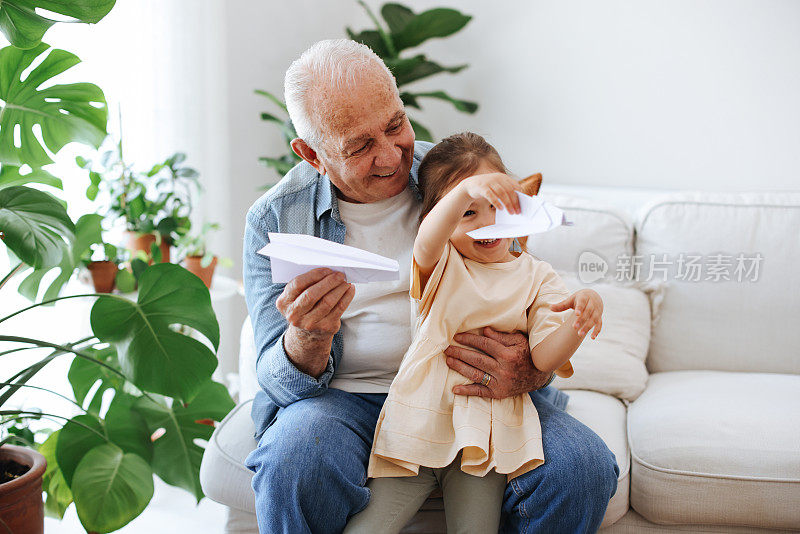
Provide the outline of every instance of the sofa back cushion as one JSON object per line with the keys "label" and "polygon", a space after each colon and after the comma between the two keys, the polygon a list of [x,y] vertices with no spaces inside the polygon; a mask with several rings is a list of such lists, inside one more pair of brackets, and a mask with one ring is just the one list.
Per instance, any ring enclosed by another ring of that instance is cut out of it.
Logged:
{"label": "sofa back cushion", "polygon": [[663,298],[655,315],[647,364],[650,371],[701,370],[800,373],[800,220],[800,192],[767,193],[681,193],[664,197],[643,208],[636,223],[636,258],[641,259],[640,280],[666,280]]}
{"label": "sofa back cushion", "polygon": [[570,378],[556,377],[553,384],[560,389],[579,389],[596,391],[627,401],[634,401],[645,389],[649,377],[644,363],[648,349],[651,330],[650,305],[647,294],[635,287],[612,283],[599,283],[583,284],[574,273],[560,272],[562,279],[571,293],[584,288],[596,290],[603,300],[602,331],[595,340],[588,334],[571,359],[574,373]]}
{"label": "sofa back cushion", "polygon": [[579,259],[587,253],[593,261],[598,259],[593,255],[599,255],[609,267],[609,271],[605,274],[605,280],[614,279],[614,265],[618,256],[625,254],[630,255],[633,251],[633,220],[628,214],[621,210],[602,203],[575,196],[549,193],[539,193],[541,198],[564,210],[568,220],[575,224],[571,226],[562,226],[547,232],[533,235],[528,238],[527,247],[529,252],[536,257],[548,262],[558,271],[577,272]]}

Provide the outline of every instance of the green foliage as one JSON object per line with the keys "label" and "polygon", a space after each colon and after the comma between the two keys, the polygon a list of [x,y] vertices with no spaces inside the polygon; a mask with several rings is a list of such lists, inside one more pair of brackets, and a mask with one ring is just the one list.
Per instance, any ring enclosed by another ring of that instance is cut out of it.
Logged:
{"label": "green foliage", "polygon": [[[214,349],[219,345],[219,330],[207,290],[198,278],[175,264],[155,264],[144,269],[136,303],[116,295],[98,295],[91,312],[92,337],[59,347],[55,352],[7,379],[0,386],[0,415],[21,418],[53,418],[52,414],[20,409],[2,409],[19,389],[26,387],[41,369],[60,355],[75,353],[67,375],[75,403],[83,412],[69,419],[39,447],[49,461],[43,484],[48,514],[61,518],[73,500],[85,529],[100,533],[115,530],[140,514],[152,495],[153,474],[192,493],[199,500],[203,495],[199,483],[199,469],[203,451],[194,441],[210,439],[214,422],[222,419],[234,405],[224,386],[210,380],[217,361],[212,349],[182,331],[189,330],[205,337]],[[14,430],[15,426],[1,422],[0,429],[19,434],[13,438],[31,440],[32,436]],[[53,346],[37,340],[26,341],[34,346]],[[14,337],[0,334],[0,343],[11,341]],[[105,411],[102,400],[114,395]]]}
{"label": "green foliage", "polygon": [[[87,214],[80,217],[75,224],[75,236],[68,253],[63,255],[58,266],[59,273],[46,290],[42,298],[47,300],[57,297],[61,289],[70,279],[76,270],[88,257],[92,248],[103,243],[102,239],[101,216],[97,214]],[[32,269],[28,275],[20,284],[18,288],[18,292],[32,301],[36,301],[40,288],[40,283],[46,273],[50,271],[48,267],[37,269]],[[19,273],[27,272],[27,267]]]}
{"label": "green foliage", "polygon": [[[35,303],[0,319],[0,357],[7,359],[34,348],[49,348],[52,352],[17,372],[0,378],[0,445],[9,442],[33,444],[37,437],[44,440],[38,447],[49,463],[42,481],[47,515],[61,518],[74,501],[80,520],[88,532],[104,533],[119,529],[140,514],[152,498],[154,473],[202,498],[198,475],[202,449],[193,440],[210,438],[213,422],[224,417],[234,404],[224,387],[210,380],[216,364],[219,330],[206,287],[194,275],[172,264],[148,266],[145,258],[131,258],[131,269],[141,280],[139,298],[135,304],[118,295],[77,295],[97,299],[91,311],[92,336],[68,343],[22,337],[1,329],[4,322],[26,310],[75,296],[58,297],[61,287],[73,276],[76,268],[94,252],[118,263],[126,254],[103,240],[101,220],[109,214],[124,217],[133,231],[158,232],[166,238],[180,237],[190,230],[191,186],[197,186],[197,172],[183,165],[185,155],[178,153],[144,171],[135,171],[123,162],[121,142],[96,163],[80,158],[75,162],[89,173],[88,198],[95,200],[112,190],[107,212],[83,215],[73,224],[62,199],[28,185],[62,189],[62,180],[43,169],[67,143],[78,142],[97,148],[106,136],[107,110],[103,91],[89,83],[56,84],[53,79],[79,62],[77,56],[41,43],[42,36],[54,22],[41,13],[42,8],[82,22],[97,22],[114,6],[114,0],[1,0],[0,29],[13,45],[0,50],[0,239],[13,265],[9,273],[0,273],[0,292],[11,278],[26,272],[18,290]],[[59,393],[32,384],[40,371],[65,354],[75,355],[67,376],[79,414],[71,418],[14,404],[16,393],[25,388],[34,388],[70,400]],[[38,419],[59,425],[51,433],[35,432],[27,424]],[[124,269],[117,274],[117,286],[133,288],[135,275]],[[61,270],[40,298],[40,283],[53,267]],[[208,340],[206,345],[187,334],[194,329]],[[160,428],[167,430],[154,445],[152,434]],[[102,401],[113,395],[107,411]],[[161,423],[164,416],[171,418],[171,426]]]}
{"label": "green foliage", "polygon": [[[452,103],[457,110],[468,113],[474,113],[479,108],[476,103],[451,97],[442,91],[416,93],[402,89],[406,85],[439,73],[459,73],[469,65],[443,66],[430,60],[423,54],[418,54],[408,57],[401,57],[400,53],[408,49],[417,47],[431,38],[446,38],[463,29],[472,18],[454,9],[444,8],[436,8],[416,14],[408,7],[395,3],[384,4],[380,10],[386,29],[363,1],[359,0],[359,4],[364,8],[374,24],[376,28],[357,32],[347,27],[347,34],[353,40],[369,46],[384,62],[395,77],[397,85],[401,92],[401,99],[406,106],[422,110],[418,98],[436,98]],[[416,121],[411,122],[418,140],[434,141],[428,129]]]}
{"label": "green foliage", "polygon": [[125,161],[121,139],[100,153],[98,158],[93,161],[80,157],[75,159],[78,166],[88,171],[90,183],[85,196],[99,204],[98,210],[103,216],[114,220],[120,218],[125,220],[126,230],[143,234],[156,232],[161,238],[172,240],[187,233],[191,227],[189,216],[192,210],[192,189],[200,191],[199,174],[196,170],[184,165],[186,157],[184,153],[176,153],[144,171],[137,170]]}
{"label": "green foliage", "polygon": [[21,173],[20,168],[9,165],[3,165],[0,169],[0,189],[7,187],[19,185],[24,185],[32,183],[37,183],[47,185],[59,189],[63,189],[63,185],[62,180],[41,169],[37,169],[25,174]]}
{"label": "green foliage", "polygon": [[61,202],[50,194],[24,186],[12,186],[0,190],[0,226],[3,236],[3,243],[12,250],[17,257],[25,263],[37,269],[50,268],[58,264],[67,246],[64,238],[71,239],[74,232],[74,226]]}
{"label": "green foliage", "polygon": [[48,516],[62,518],[67,508],[73,501],[72,493],[65,479],[56,458],[57,439],[61,431],[57,431],[50,434],[48,438],[38,447],[38,451],[44,456],[47,462],[47,468],[42,480],[43,490],[46,494],[45,507],[45,511]]}
{"label": "green foliage", "polygon": [[[0,110],[0,163],[19,167],[26,164],[35,169],[54,162],[34,134],[34,126],[40,126],[46,148],[55,154],[68,143],[77,141],[97,148],[106,136],[107,108],[102,90],[95,85],[87,83],[59,84],[40,89],[40,85],[47,84],[53,78],[80,62],[77,56],[63,50],[54,49],[47,52],[50,46],[43,43],[30,50],[20,50],[11,46],[0,49],[0,98],[5,104]],[[20,76],[37,58],[47,53],[43,61],[30,72],[24,80]],[[14,136],[18,125],[20,144],[16,146]]]}
{"label": "green foliage", "polygon": [[[214,254],[208,249],[208,234],[212,231],[218,231],[221,226],[217,223],[205,223],[199,232],[191,232],[178,238],[175,243],[178,249],[178,255],[183,259],[190,256],[202,256],[201,266],[205,268],[213,262]],[[232,261],[228,258],[219,258],[219,264],[225,266],[232,266]]]}
{"label": "green foliage", "polygon": [[141,389],[190,401],[196,394],[203,383],[209,379],[217,363],[214,353],[202,342],[173,330],[170,325],[179,324],[193,328],[206,337],[216,350],[219,342],[219,327],[212,308],[209,293],[202,281],[177,265],[164,263],[149,267],[140,278],[137,303],[123,298],[100,298],[93,307],[91,314],[92,329],[99,340],[116,345],[121,368],[127,379]]}
{"label": "green foliage", "polygon": [[79,519],[87,532],[109,532],[120,528],[130,522],[130,514],[139,515],[150,501],[154,493],[153,476],[150,466],[145,460],[133,453],[126,453],[114,444],[103,444],[92,449],[83,458],[77,468],[73,482],[73,493]]}
{"label": "green foliage", "polygon": [[48,0],[3,0],[0,4],[0,30],[14,47],[25,49],[32,48],[39,44],[44,34],[56,21],[37,13],[36,8],[43,9],[66,16],[78,22],[95,23],[102,19],[114,6],[116,0],[72,0],[68,2]]}
{"label": "green foliage", "polygon": [[[384,4],[381,9],[382,24],[363,0],[357,0],[369,16],[375,27],[357,32],[346,27],[348,38],[370,47],[384,62],[394,75],[404,106],[422,110],[420,99],[431,98],[449,102],[459,111],[472,114],[478,110],[478,103],[454,98],[442,91],[415,92],[402,89],[407,85],[440,73],[454,74],[466,69],[469,65],[443,66],[421,54],[401,58],[400,53],[408,49],[417,47],[429,39],[449,37],[464,28],[472,18],[454,9],[436,8],[416,14],[408,7],[395,3]],[[258,160],[272,169],[281,177],[302,160],[291,149],[290,142],[297,136],[282,100],[268,91],[256,90],[256,94],[266,97],[279,109],[280,116],[265,112],[261,113],[261,119],[274,124],[279,128],[286,144],[286,153],[280,156],[262,157]],[[417,140],[434,141],[433,134],[423,125],[409,117]]]}
{"label": "green foliage", "polygon": [[163,399],[141,398],[137,401],[136,410],[143,415],[149,430],[155,434],[160,429],[164,429],[163,435],[155,439],[153,469],[160,478],[169,484],[183,488],[194,494],[199,502],[203,495],[199,480],[199,470],[204,450],[194,443],[195,439],[209,440],[213,431],[212,421],[220,420],[235,406],[223,385],[207,381],[192,401],[185,405],[175,402],[169,403]]}

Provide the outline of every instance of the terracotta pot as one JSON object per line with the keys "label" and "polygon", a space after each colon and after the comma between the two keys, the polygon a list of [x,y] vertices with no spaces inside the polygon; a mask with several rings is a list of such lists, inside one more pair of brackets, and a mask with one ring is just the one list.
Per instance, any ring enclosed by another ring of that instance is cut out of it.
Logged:
{"label": "terracotta pot", "polygon": [[210,290],[214,272],[217,262],[217,258],[215,255],[210,264],[206,267],[201,267],[202,256],[187,256],[184,261],[185,268],[200,278]]}
{"label": "terracotta pot", "polygon": [[[42,477],[46,469],[46,460],[41,454],[31,449],[12,445],[5,445],[0,448],[0,463],[10,460],[29,468],[22,476],[0,485],[0,518],[12,533],[42,534],[44,530],[44,512],[42,496]],[[0,522],[0,532],[7,531]]]}
{"label": "terracotta pot", "polygon": [[[156,240],[156,236],[154,233],[146,234],[141,234],[134,232],[127,231],[126,234],[128,241],[127,248],[135,252],[135,251],[142,250],[150,257],[151,246]],[[162,237],[162,241],[159,247],[161,251],[162,258],[161,263],[170,263],[170,246],[166,239]],[[149,263],[152,264],[152,258]]]}
{"label": "terracotta pot", "polygon": [[116,276],[118,269],[117,265],[111,261],[96,261],[90,263],[87,267],[91,274],[94,287],[97,293],[109,293],[113,290]]}

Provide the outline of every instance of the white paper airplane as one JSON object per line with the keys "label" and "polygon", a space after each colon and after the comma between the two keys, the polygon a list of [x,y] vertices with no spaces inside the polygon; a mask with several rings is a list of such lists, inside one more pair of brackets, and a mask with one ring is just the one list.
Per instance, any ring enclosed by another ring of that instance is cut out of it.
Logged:
{"label": "white paper airplane", "polygon": [[358,283],[399,280],[399,263],[395,260],[359,249],[305,234],[268,233],[270,242],[257,252],[271,258],[272,283],[286,283],[295,277],[316,268],[325,267],[344,273],[348,282]]}
{"label": "white paper airplane", "polygon": [[551,230],[561,225],[570,226],[574,223],[568,221],[562,210],[536,196],[530,196],[517,192],[520,203],[521,213],[517,214],[511,214],[500,207],[496,211],[495,224],[467,232],[468,236],[474,239],[509,238],[526,236]]}

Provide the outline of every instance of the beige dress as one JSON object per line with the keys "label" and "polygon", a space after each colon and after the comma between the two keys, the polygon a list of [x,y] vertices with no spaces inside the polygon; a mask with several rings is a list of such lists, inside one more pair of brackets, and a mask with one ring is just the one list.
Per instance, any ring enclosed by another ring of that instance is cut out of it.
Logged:
{"label": "beige dress", "polygon": [[[449,465],[463,449],[460,468],[468,474],[483,476],[493,469],[508,476],[509,480],[542,465],[544,458],[538,414],[528,394],[504,399],[493,399],[452,394],[453,386],[472,382],[446,366],[444,352],[456,333],[471,332],[479,334],[486,325],[503,332],[524,331],[529,333],[530,348],[534,347],[562,324],[570,312],[552,312],[548,307],[570,295],[561,280],[549,264],[523,252],[512,261],[497,263],[481,263],[465,258],[448,242],[422,292],[418,267],[412,258],[411,297],[418,312],[414,338],[392,383],[378,420],[368,466],[368,477],[415,476],[421,466],[437,468]],[[569,362],[556,372],[559,376],[570,377],[573,369]]]}

